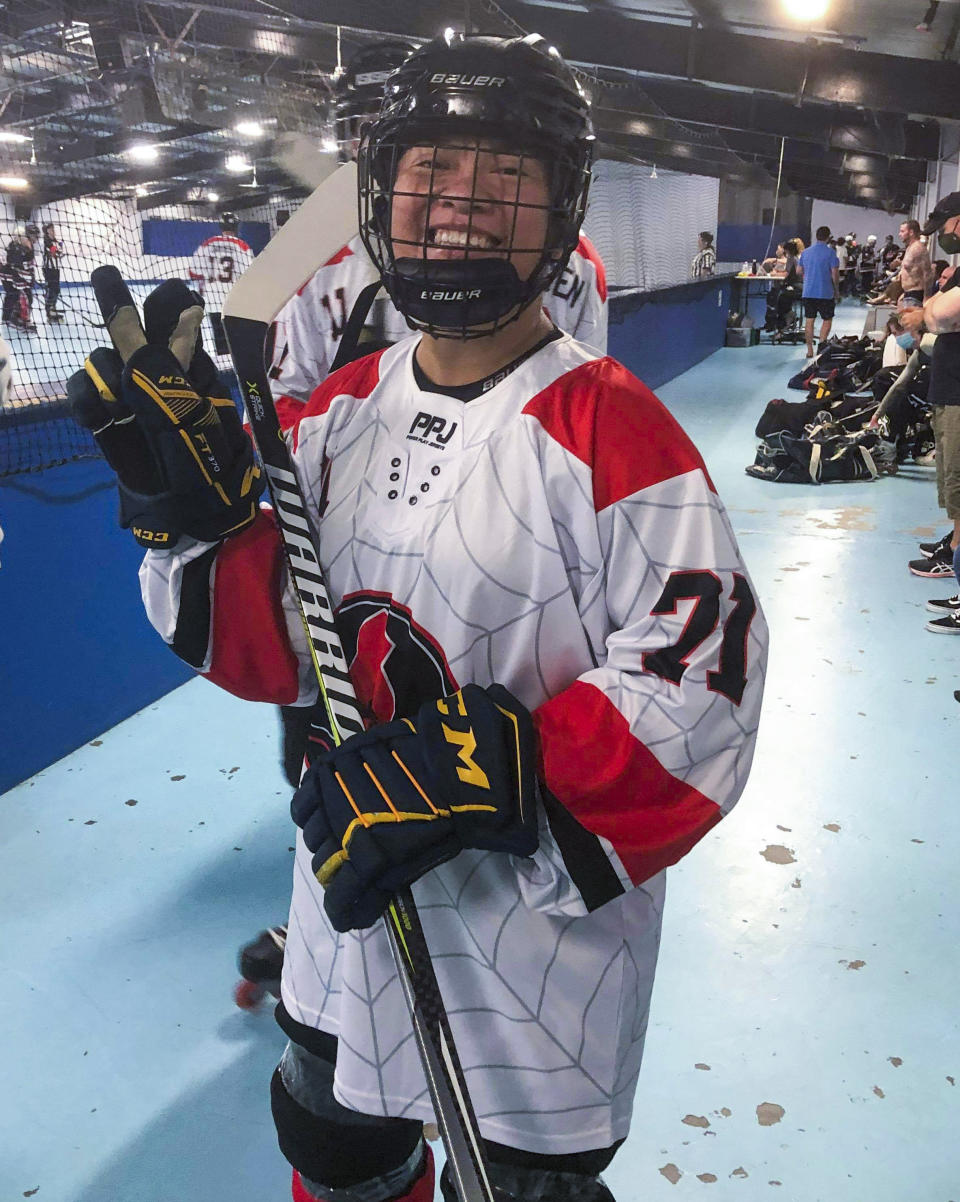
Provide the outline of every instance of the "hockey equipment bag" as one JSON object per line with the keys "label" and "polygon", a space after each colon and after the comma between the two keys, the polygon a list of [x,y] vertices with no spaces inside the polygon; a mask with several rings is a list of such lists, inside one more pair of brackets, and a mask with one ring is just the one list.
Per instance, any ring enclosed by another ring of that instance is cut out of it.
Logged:
{"label": "hockey equipment bag", "polygon": [[314,853],[313,870],[325,890],[324,907],[333,926],[340,932],[372,926],[388,906],[392,895],[467,848],[531,856],[538,846],[535,777],[535,738],[530,714],[505,688],[468,684],[455,695],[423,704],[414,721],[403,719],[374,726],[315,758],[290,806],[294,822],[302,828],[306,846]]}
{"label": "hockey equipment bag", "polygon": [[75,419],[92,433],[118,478],[121,526],[131,529],[138,542],[145,547],[171,549],[182,535],[204,541],[215,541],[240,532],[254,521],[264,480],[232,400],[220,395],[216,368],[202,348],[199,330],[203,314],[202,300],[180,280],[168,280],[153,291],[144,303],[144,328],[116,267],[99,267],[91,276],[98,298],[115,290],[121,300],[106,323],[116,349],[97,348],[68,382],[68,395]]}
{"label": "hockey equipment bag", "polygon": [[853,436],[829,433],[818,430],[816,442],[807,437],[798,438],[787,433],[773,434],[760,442],[754,464],[748,465],[745,470],[750,476],[775,482],[817,484],[835,481],[848,481],[877,478],[881,470],[877,462],[878,457],[886,461],[879,435],[866,431]]}
{"label": "hockey equipment bag", "polygon": [[874,349],[874,345],[869,338],[860,338],[849,337],[842,339],[832,339],[822,344],[815,358],[789,380],[788,387],[802,390],[808,388],[813,378],[827,376],[833,369],[846,367],[863,359],[867,352]]}

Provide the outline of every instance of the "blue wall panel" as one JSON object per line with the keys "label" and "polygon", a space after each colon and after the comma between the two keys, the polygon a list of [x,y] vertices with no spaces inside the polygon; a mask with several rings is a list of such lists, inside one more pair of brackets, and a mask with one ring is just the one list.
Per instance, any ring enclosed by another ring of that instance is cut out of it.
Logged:
{"label": "blue wall panel", "polygon": [[611,298],[608,343],[609,353],[649,386],[654,389],[696,364],[724,344],[727,317],[730,306],[730,282],[727,278],[645,294]]}
{"label": "blue wall panel", "polygon": [[[0,792],[13,786],[155,700],[193,675],[162,642],[146,620],[140,599],[137,572],[142,553],[128,532],[119,530],[113,475],[102,460],[68,464],[39,473],[0,480],[0,522],[6,535],[0,551],[0,660],[4,697],[0,741]],[[144,756],[154,755],[157,749],[144,748]]]}
{"label": "blue wall panel", "polygon": [[[205,222],[171,219],[147,219],[142,222],[142,247],[145,254],[191,257],[204,240],[220,233],[221,228],[219,222]],[[239,226],[239,237],[247,242],[255,254],[260,252],[271,236],[269,226],[266,222],[241,222]]]}
{"label": "blue wall panel", "polygon": [[778,243],[797,235],[798,231],[794,227],[781,226],[775,227],[772,242],[770,242],[770,225],[750,224],[719,224],[717,233],[716,246],[718,260],[722,263],[740,263],[756,258],[762,262],[769,242],[771,255],[775,252]]}

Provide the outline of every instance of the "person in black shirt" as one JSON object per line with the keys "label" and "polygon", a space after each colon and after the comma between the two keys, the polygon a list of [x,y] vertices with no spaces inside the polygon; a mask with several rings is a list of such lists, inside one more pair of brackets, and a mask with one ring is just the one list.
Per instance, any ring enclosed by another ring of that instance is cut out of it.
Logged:
{"label": "person in black shirt", "polygon": [[62,255],[62,245],[57,237],[54,224],[50,222],[45,224],[43,228],[44,245],[42,266],[46,289],[45,309],[48,321],[60,321],[64,315],[56,307],[60,294],[61,286],[60,282],[61,278],[60,263]]}

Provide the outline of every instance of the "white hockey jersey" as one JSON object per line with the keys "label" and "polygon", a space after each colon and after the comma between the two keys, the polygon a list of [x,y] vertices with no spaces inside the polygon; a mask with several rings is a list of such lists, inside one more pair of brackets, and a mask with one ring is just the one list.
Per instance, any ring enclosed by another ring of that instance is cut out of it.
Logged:
{"label": "white hockey jersey", "polygon": [[[318,383],[329,374],[341,337],[354,304],[363,288],[379,278],[358,234],[305,284],[276,317],[271,372],[281,425],[289,426]],[[605,270],[598,253],[586,236],[582,234],[566,268],[544,299],[544,309],[560,329],[605,354],[607,340],[607,296]],[[376,301],[368,319],[368,330],[375,342],[396,342],[410,334],[405,320],[385,295]]]}
{"label": "white hockey jersey", "polygon": [[[481,396],[466,403],[418,386],[413,367],[415,336],[340,369],[317,389],[288,438],[308,505],[319,531],[322,560],[360,703],[379,719],[413,713],[421,701],[469,683],[502,682],[532,711],[539,740],[539,774],[544,792],[539,851],[530,859],[470,850],[428,873],[413,888],[482,1132],[499,1143],[548,1154],[604,1147],[627,1135],[644,1042],[660,934],[665,871],[735,805],[751,768],[766,658],[766,627],[727,517],[696,449],[652,393],[621,366],[565,336],[548,343]],[[250,529],[224,543],[147,554],[140,577],[148,616],[164,638],[216,682],[242,697],[285,704],[315,695],[303,632],[287,588],[278,532],[265,510]],[[281,997],[292,1018],[340,1037],[335,1090],[344,1104],[365,1112],[431,1119],[431,1104],[383,926],[342,936],[330,928],[302,838],[298,840]]]}
{"label": "white hockey jersey", "polygon": [[221,233],[206,239],[198,248],[194,255],[189,268],[189,279],[204,298],[206,311],[220,313],[229,291],[253,260],[254,254],[249,245],[237,236]]}

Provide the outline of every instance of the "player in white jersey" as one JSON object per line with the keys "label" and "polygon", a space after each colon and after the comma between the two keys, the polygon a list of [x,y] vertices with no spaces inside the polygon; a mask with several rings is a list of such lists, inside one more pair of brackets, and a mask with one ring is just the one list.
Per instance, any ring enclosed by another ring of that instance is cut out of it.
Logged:
{"label": "player in white jersey", "polygon": [[220,215],[221,232],[204,240],[195,252],[189,268],[189,277],[204,300],[206,316],[209,318],[213,337],[214,359],[219,367],[230,367],[229,350],[223,330],[221,316],[223,304],[231,288],[254,259],[252,248],[239,236],[239,218],[235,212],[225,212]]}
{"label": "player in white jersey", "polygon": [[[736,804],[751,766],[763,685],[767,631],[726,514],[697,450],[651,392],[619,364],[557,330],[542,310],[547,292],[576,245],[587,194],[593,137],[586,101],[568,67],[537,38],[466,38],[428,44],[391,77],[382,114],[361,145],[359,171],[365,245],[393,302],[419,333],[343,368],[318,385],[288,437],[295,469],[319,536],[321,558],[354,686],[372,725],[335,748],[317,718],[310,768],[292,804],[299,832],[279,1022],[291,1039],[271,1084],[274,1116],[297,1202],[432,1202],[434,1165],[421,1128],[434,1115],[380,913],[396,888],[413,887],[500,1201],[612,1202],[600,1175],[628,1134],[658,950],[666,871]],[[314,702],[310,658],[284,569],[279,532],[266,510],[236,521],[237,505],[222,509],[223,539],[199,533],[146,556],[140,577],[148,615],[164,639],[210,679],[242,697],[284,704]],[[439,1184],[447,1202],[457,1197],[445,1173]],[[202,516],[216,518],[212,494]]]}

